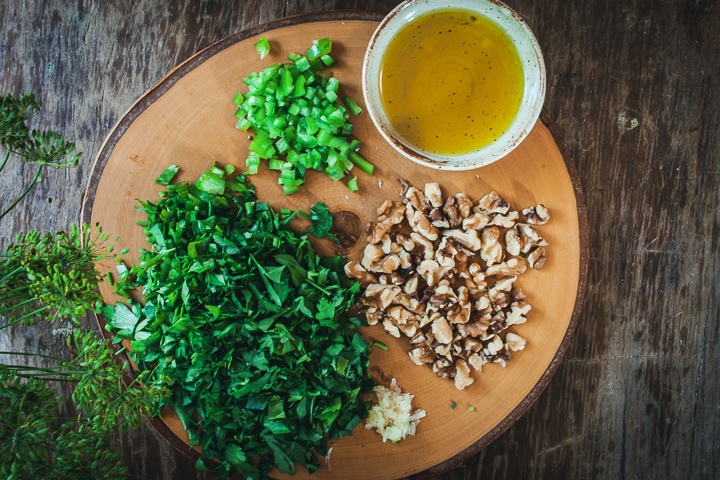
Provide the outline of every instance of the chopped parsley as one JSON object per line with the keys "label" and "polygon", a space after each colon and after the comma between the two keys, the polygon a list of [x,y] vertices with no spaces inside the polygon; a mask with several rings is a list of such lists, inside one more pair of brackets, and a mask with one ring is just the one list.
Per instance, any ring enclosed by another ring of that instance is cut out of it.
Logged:
{"label": "chopped parsley", "polygon": [[[360,285],[345,278],[341,257],[320,257],[315,253],[307,235],[292,230],[288,224],[296,214],[277,214],[268,203],[257,201],[253,187],[244,175],[233,176],[215,166],[194,183],[169,183],[176,170],[166,171],[161,177],[168,187],[157,202],[141,201],[139,209],[148,216],[142,227],[151,247],[142,251],[139,263],[126,269],[115,287],[129,301],[104,308],[108,329],[115,332],[117,341],[130,340],[132,357],[153,387],[167,387],[172,393],[158,406],[173,408],[188,432],[191,444],[203,447],[197,469],[209,469],[218,458],[215,474],[222,477],[236,471],[248,479],[265,478],[274,464],[284,473],[294,473],[296,464],[315,472],[327,451],[327,440],[347,435],[368,413],[360,394],[371,390],[373,384],[368,375],[369,345],[355,329],[364,322],[346,315],[360,291]],[[131,300],[131,289],[141,288],[143,303]]]}

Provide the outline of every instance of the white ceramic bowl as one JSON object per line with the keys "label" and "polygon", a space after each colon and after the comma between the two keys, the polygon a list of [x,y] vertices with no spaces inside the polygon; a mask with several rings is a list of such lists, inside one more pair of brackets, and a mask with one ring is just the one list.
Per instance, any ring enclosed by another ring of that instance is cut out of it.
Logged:
{"label": "white ceramic bowl", "polygon": [[[362,89],[367,110],[379,132],[399,153],[421,165],[444,170],[469,170],[487,165],[507,155],[529,134],[541,113],[546,89],[546,77],[543,57],[536,39],[526,23],[511,9],[499,1],[493,0],[407,0],[390,12],[379,25],[371,38],[363,63]],[[496,24],[513,42],[522,63],[524,83],[519,110],[507,129],[491,143],[474,151],[456,154],[443,154],[421,149],[405,138],[393,127],[383,107],[380,84],[380,76],[383,57],[389,45],[401,29],[416,18],[435,11],[448,9],[461,9],[486,18]]]}

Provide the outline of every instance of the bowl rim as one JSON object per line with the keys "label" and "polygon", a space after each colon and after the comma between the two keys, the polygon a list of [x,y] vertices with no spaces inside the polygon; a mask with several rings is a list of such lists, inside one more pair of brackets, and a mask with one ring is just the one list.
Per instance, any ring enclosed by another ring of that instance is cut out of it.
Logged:
{"label": "bowl rim", "polygon": [[[468,1],[446,0],[405,0],[388,13],[381,21],[370,39],[362,64],[362,92],[366,109],[374,125],[385,141],[403,156],[421,165],[442,170],[469,170],[488,165],[506,156],[524,140],[537,122],[543,108],[547,85],[545,63],[538,41],[530,28],[517,12],[499,0],[472,0]],[[382,49],[394,39],[398,32],[408,21],[430,12],[450,9],[465,10],[481,15],[496,24],[511,38],[523,65],[525,83],[519,113],[506,131],[496,140],[477,150],[461,154],[440,154],[417,148],[395,133],[382,108],[377,85]],[[506,25],[512,25],[521,36],[509,35]],[[487,13],[502,15],[494,18]]]}

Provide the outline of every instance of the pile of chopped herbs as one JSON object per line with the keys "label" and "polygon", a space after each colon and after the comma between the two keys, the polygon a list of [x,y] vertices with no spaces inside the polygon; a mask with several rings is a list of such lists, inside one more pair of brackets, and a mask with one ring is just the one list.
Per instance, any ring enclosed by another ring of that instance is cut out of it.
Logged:
{"label": "pile of chopped herbs", "polygon": [[[350,114],[356,115],[363,111],[351,97],[343,96],[344,106],[340,101],[340,82],[325,68],[334,65],[335,61],[331,55],[332,43],[328,37],[314,41],[305,54],[289,53],[287,62],[270,65],[257,72],[253,72],[242,80],[248,87],[247,93],[238,92],[234,98],[238,129],[252,132],[246,164],[249,174],[257,173],[262,160],[267,160],[268,168],[281,172],[277,182],[282,185],[285,194],[296,193],[304,182],[305,172],[309,169],[323,172],[335,181],[343,179],[354,166],[371,176],[374,167],[358,153],[360,142],[352,137],[353,124],[348,121]],[[256,46],[262,59],[270,52],[270,43],[263,36]],[[347,182],[350,191],[358,190],[356,175]]]}
{"label": "pile of chopped herbs", "polygon": [[[170,183],[178,168],[168,169],[158,181],[168,186],[156,203],[144,200],[138,208],[148,215],[142,226],[152,249],[142,250],[139,264],[121,268],[115,291],[126,294],[129,306],[121,302],[104,310],[108,328],[120,339],[130,340],[132,357],[141,371],[149,372],[144,380],[157,388],[168,387],[172,393],[159,406],[173,408],[189,434],[191,444],[203,447],[197,468],[207,470],[218,459],[215,474],[221,477],[239,471],[246,478],[264,478],[275,464],[281,472],[294,473],[295,463],[315,472],[327,450],[327,440],[346,436],[368,413],[360,394],[373,388],[368,372],[369,346],[355,330],[363,322],[346,314],[360,292],[360,285],[345,278],[341,257],[318,257],[306,235],[292,230],[288,224],[296,212],[274,212],[270,205],[256,200],[254,189],[245,176],[214,167],[193,183]],[[140,286],[143,302],[131,301],[130,289]]]}

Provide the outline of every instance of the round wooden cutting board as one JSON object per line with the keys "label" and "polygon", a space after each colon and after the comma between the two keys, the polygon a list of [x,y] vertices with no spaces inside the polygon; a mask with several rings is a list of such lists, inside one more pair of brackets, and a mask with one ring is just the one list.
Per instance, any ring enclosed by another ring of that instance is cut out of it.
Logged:
{"label": "round wooden cutting board", "polygon": [[[335,182],[319,174],[309,174],[301,192],[285,197],[275,175],[263,165],[259,173],[251,178],[261,200],[269,201],[276,208],[307,209],[318,201],[326,203],[332,210],[355,213],[363,226],[376,219],[376,209],[385,199],[399,200],[400,178],[420,187],[429,182],[439,182],[445,195],[463,192],[475,200],[494,189],[517,210],[543,202],[553,218],[538,229],[549,243],[546,267],[523,274],[518,281],[532,307],[527,323],[516,327],[516,332],[528,340],[526,349],[515,353],[505,367],[492,363],[475,375],[476,383],[459,392],[450,381],[438,379],[429,368],[417,366],[407,357],[407,340],[387,336],[380,325],[365,329],[366,336],[389,345],[388,351],[376,350],[371,357],[371,366],[398,380],[400,387],[415,395],[414,405],[427,411],[415,436],[395,444],[383,442],[380,435],[359,425],[350,436],[333,442],[332,463],[311,476],[301,469],[293,478],[390,479],[436,475],[483,448],[516,421],[538,397],[553,375],[565,351],[579,315],[586,278],[587,260],[586,220],[579,183],[572,164],[556,142],[551,120],[544,115],[524,142],[505,159],[474,171],[448,172],[421,167],[398,155],[384,142],[366,113],[352,118],[354,136],[361,141],[360,153],[376,167],[372,177],[356,170],[360,191],[350,192],[344,182]],[[285,61],[291,51],[303,53],[315,38],[329,37],[333,40],[334,74],[340,81],[343,92],[362,104],[361,68],[366,46],[381,16],[367,13],[337,13],[289,18],[236,34],[200,52],[162,79],[132,106],[104,143],[95,162],[83,204],[82,221],[100,225],[111,238],[118,234],[117,248],[129,248],[128,262],[137,262],[139,249],[147,247],[141,228],[135,224],[143,217],[135,208],[140,200],[156,200],[161,187],[153,182],[171,163],[181,166],[180,180],[194,180],[214,162],[234,165],[242,172],[248,149],[247,133],[236,130],[233,97],[238,91],[247,92],[242,80],[250,73],[271,64]],[[166,439],[190,455],[198,455],[185,444],[186,437],[177,418],[170,414],[150,421]],[[319,241],[318,247],[326,253],[342,253],[357,260],[364,246],[364,240],[341,252]],[[263,33],[271,43],[272,53],[261,61],[253,45]],[[100,289],[107,302],[115,302],[110,286],[104,284]]]}

